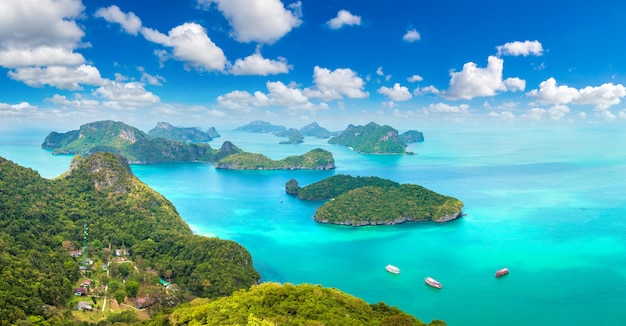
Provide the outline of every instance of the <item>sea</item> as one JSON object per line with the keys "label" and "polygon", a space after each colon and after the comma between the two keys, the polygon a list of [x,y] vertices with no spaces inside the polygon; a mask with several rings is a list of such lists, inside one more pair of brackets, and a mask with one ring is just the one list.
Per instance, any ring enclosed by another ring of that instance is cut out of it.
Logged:
{"label": "sea", "polygon": [[[227,139],[247,152],[261,153],[273,159],[302,154],[314,148],[322,148],[333,153],[336,166],[335,171],[241,171],[219,170],[209,163],[189,163],[132,165],[133,172],[142,181],[169,199],[196,234],[233,240],[247,248],[264,282],[319,284],[338,289],[371,303],[384,302],[414,315],[426,323],[438,318],[452,325],[626,325],[626,128],[616,125],[561,126],[477,128],[468,126],[424,128],[424,142],[410,144],[408,150],[416,155],[374,155],[357,153],[346,147],[328,144],[326,139],[306,138],[304,143],[295,145],[278,144],[282,139],[270,134],[220,131],[222,136],[209,143],[216,149]],[[347,227],[315,223],[312,216],[323,201],[302,201],[285,192],[285,183],[294,178],[303,186],[337,174],[380,177],[403,183],[417,184],[464,201],[464,217],[445,223],[420,222],[388,226]],[[49,130],[22,130],[18,132],[0,131],[0,156],[37,171],[45,178],[55,178],[68,169],[72,156],[55,156],[40,147]],[[443,283],[443,289],[434,289],[423,282],[428,275]],[[387,264],[398,266],[402,272],[397,275],[384,271]],[[494,273],[505,266],[511,271],[507,276],[495,278]]]}

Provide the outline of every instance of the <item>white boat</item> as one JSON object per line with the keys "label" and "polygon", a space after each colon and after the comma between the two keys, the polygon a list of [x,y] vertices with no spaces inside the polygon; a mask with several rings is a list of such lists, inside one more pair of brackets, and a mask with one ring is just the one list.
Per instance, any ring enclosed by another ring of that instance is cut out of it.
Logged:
{"label": "white boat", "polygon": [[433,287],[440,289],[442,288],[442,284],[438,281],[430,277],[426,277],[425,279],[425,283]]}
{"label": "white boat", "polygon": [[387,271],[394,274],[398,274],[400,273],[400,269],[398,267],[391,265],[387,265],[386,268]]}

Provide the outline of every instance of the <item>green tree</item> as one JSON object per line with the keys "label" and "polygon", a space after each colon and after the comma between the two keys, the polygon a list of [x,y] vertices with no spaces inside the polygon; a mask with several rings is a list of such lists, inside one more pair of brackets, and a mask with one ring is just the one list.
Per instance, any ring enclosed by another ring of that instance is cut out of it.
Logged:
{"label": "green tree", "polygon": [[139,290],[139,283],[135,281],[131,280],[127,282],[126,281],[125,290],[126,292],[130,298],[135,298]]}
{"label": "green tree", "polygon": [[117,289],[119,290],[115,291],[113,295],[118,304],[122,304],[127,296],[127,292],[122,289]]}

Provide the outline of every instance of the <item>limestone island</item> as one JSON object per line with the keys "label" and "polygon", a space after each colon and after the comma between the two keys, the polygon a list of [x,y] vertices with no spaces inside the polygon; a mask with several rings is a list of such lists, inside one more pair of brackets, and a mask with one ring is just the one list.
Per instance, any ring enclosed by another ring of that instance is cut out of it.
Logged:
{"label": "limestone island", "polygon": [[[278,161],[272,160],[261,154],[245,152],[229,141],[225,141],[219,149],[213,149],[208,143],[190,143],[158,137],[154,138],[142,131],[120,122],[106,120],[94,122],[82,125],[79,130],[75,130],[64,133],[51,132],[43,142],[42,148],[52,150],[52,154],[71,154],[88,155],[98,152],[107,152],[117,154],[126,158],[130,164],[149,164],[169,162],[210,162],[215,164],[216,168],[244,170],[254,169],[291,170],[309,169],[314,170],[327,170],[335,168],[332,153],[321,149],[316,149],[302,155],[291,156]],[[161,127],[168,127],[162,123]]]}
{"label": "limestone island", "polygon": [[336,175],[301,188],[296,180],[292,179],[286,183],[286,192],[293,194],[297,194],[298,198],[305,200],[329,200],[315,211],[314,217],[316,222],[353,226],[376,225],[389,225],[407,222],[428,221],[443,223],[462,216],[463,202],[455,198],[443,195],[418,185],[408,184],[401,184],[388,180],[376,177],[354,177],[347,175]]}
{"label": "limestone island", "polygon": [[157,138],[159,137],[171,140],[186,142],[207,142],[213,139],[217,132],[213,126],[206,132],[194,127],[176,127],[166,122],[158,122],[154,128],[148,131],[148,135],[153,138]]}
{"label": "limestone island", "polygon": [[369,154],[401,154],[410,155],[414,153],[405,151],[408,142],[423,141],[423,135],[420,131],[411,130],[400,135],[397,130],[387,125],[381,126],[373,122],[363,126],[355,126],[351,124],[342,132],[338,135],[329,139],[328,143],[346,146],[357,152]]}
{"label": "limestone island", "polygon": [[334,159],[331,152],[318,148],[310,151],[302,155],[289,156],[280,160],[273,160],[261,154],[249,153],[242,152],[228,156],[216,162],[215,167],[221,169],[246,170],[328,170],[335,169]]}

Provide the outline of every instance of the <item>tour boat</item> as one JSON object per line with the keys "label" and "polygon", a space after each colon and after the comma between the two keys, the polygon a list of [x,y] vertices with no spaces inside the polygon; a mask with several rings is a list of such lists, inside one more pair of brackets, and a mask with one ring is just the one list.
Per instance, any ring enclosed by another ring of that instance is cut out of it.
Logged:
{"label": "tour boat", "polygon": [[425,279],[425,283],[431,286],[439,289],[442,288],[442,284],[438,281],[430,277],[426,277]]}
{"label": "tour boat", "polygon": [[395,274],[399,274],[400,273],[400,269],[398,267],[391,265],[387,265],[386,268],[387,271]]}
{"label": "tour boat", "polygon": [[507,268],[503,268],[499,270],[495,273],[495,277],[498,277],[503,276],[509,273],[509,269]]}

